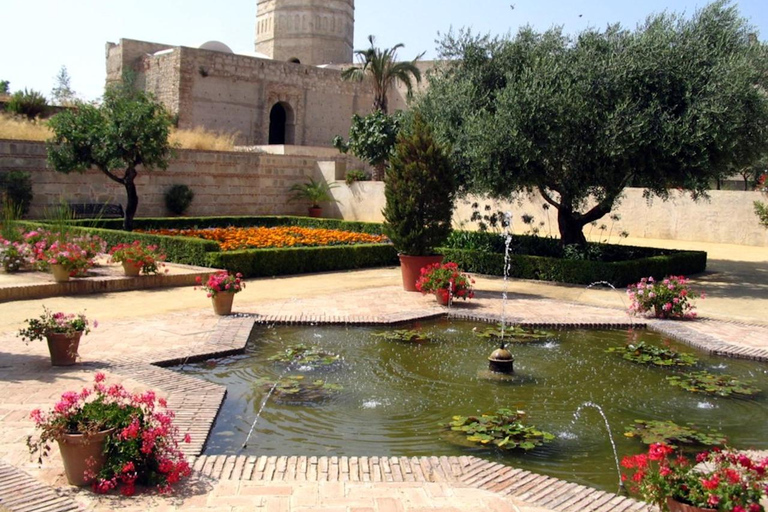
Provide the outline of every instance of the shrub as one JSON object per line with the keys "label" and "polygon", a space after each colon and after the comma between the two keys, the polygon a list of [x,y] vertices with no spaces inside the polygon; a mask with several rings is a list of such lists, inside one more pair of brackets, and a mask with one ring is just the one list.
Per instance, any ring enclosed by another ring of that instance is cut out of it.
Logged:
{"label": "shrub", "polygon": [[14,211],[18,211],[23,215],[28,213],[33,197],[31,175],[27,172],[14,170],[0,175],[0,190],[4,199],[3,203],[7,202],[9,207]]}
{"label": "shrub", "polygon": [[758,217],[760,223],[768,229],[768,204],[758,201],[754,201],[754,207],[755,213]]}
{"label": "shrub", "polygon": [[351,170],[346,173],[345,180],[346,184],[350,185],[355,182],[360,181],[369,181],[370,177],[365,171],[360,169]]}
{"label": "shrub", "polygon": [[194,193],[186,184],[176,184],[171,187],[165,192],[164,197],[166,206],[169,211],[177,215],[183,215],[189,207],[194,197]]}
{"label": "shrub", "polygon": [[694,318],[697,314],[693,311],[694,307],[690,302],[691,299],[699,298],[699,294],[690,289],[688,280],[682,276],[670,276],[657,283],[652,276],[647,278],[642,278],[638,283],[629,286],[627,292],[631,302],[629,308],[631,314],[645,314],[650,313],[659,318]]}
{"label": "shrub", "polygon": [[456,187],[447,149],[437,143],[429,126],[417,114],[411,128],[400,133],[386,178],[385,185],[386,206],[383,213],[385,220],[384,231],[400,254],[411,256],[422,256],[435,254],[435,249],[445,241],[451,231],[451,221]]}
{"label": "shrub", "polygon": [[48,104],[46,98],[40,93],[36,91],[24,89],[24,91],[18,91],[12,95],[6,106],[6,110],[11,113],[33,119],[43,116],[48,112]]}

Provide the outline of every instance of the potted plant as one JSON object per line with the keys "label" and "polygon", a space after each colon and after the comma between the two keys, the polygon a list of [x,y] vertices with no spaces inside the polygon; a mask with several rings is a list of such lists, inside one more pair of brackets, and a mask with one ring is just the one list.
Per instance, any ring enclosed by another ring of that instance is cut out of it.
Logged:
{"label": "potted plant", "polygon": [[648,453],[626,457],[622,461],[622,467],[634,470],[633,475],[621,477],[629,482],[629,490],[664,510],[675,512],[721,511],[764,512],[760,502],[768,482],[768,458],[755,460],[744,454],[717,449],[696,454],[694,462],[664,443],[655,443],[650,446]]}
{"label": "potted plant", "polygon": [[[179,429],[173,424],[174,412],[167,409],[167,402],[151,390],[141,393],[131,393],[119,384],[106,385],[104,373],[96,373],[92,387],[65,392],[51,411],[44,412],[36,408],[30,415],[41,434],[36,439],[30,436],[27,441],[30,452],[37,455],[40,463],[49,452],[52,440],[58,442],[68,480],[73,485],[92,484],[95,492],[104,493],[118,488],[124,496],[134,495],[136,484],[154,485],[163,493],[169,492],[172,485],[191,474],[191,469],[179,447]],[[191,442],[188,434],[183,437],[183,442]]]}
{"label": "potted plant", "polygon": [[166,256],[156,245],[144,245],[138,239],[131,244],[125,243],[118,244],[111,249],[109,253],[111,257],[109,262],[116,263],[122,263],[124,270],[126,276],[137,276],[141,273],[146,274],[155,273],[159,273],[159,267],[163,267]]}
{"label": "potted plant", "polygon": [[[70,366],[76,364],[80,339],[83,334],[87,335],[90,331],[89,321],[83,313],[77,314],[69,314],[61,312],[53,313],[44,306],[44,312],[40,317],[27,319],[27,327],[20,330],[18,334],[26,343],[36,340],[47,339],[52,366]],[[92,326],[97,328],[98,322],[94,321]]]}
{"label": "potted plant", "polygon": [[704,297],[690,289],[689,281],[683,276],[669,276],[658,282],[652,277],[642,278],[640,282],[629,286],[627,292],[630,300],[629,313],[634,314],[653,314],[656,318],[671,319],[692,319],[696,317],[696,313],[690,301],[695,298]]}
{"label": "potted plant", "polygon": [[74,243],[65,241],[55,240],[50,245],[38,251],[38,258],[50,267],[56,282],[67,282],[71,276],[82,275],[93,265],[93,261],[86,250]]}
{"label": "potted plant", "polygon": [[320,217],[322,214],[322,208],[319,203],[328,202],[338,202],[332,195],[330,190],[339,186],[335,183],[328,183],[324,181],[316,181],[311,177],[307,183],[295,184],[289,189],[292,194],[289,198],[289,202],[300,201],[306,201],[310,203],[309,212],[309,217]]}
{"label": "potted plant", "polygon": [[216,315],[227,315],[231,314],[234,295],[245,288],[245,284],[240,273],[232,274],[226,271],[220,271],[210,275],[207,280],[203,285],[203,279],[200,275],[196,279],[197,282],[212,300],[213,308]]}
{"label": "potted plant", "polygon": [[402,131],[398,136],[394,154],[386,173],[385,187],[386,205],[384,211],[384,231],[398,252],[400,258],[404,290],[417,292],[416,283],[422,267],[442,261],[442,256],[436,254],[435,249],[450,235],[452,214],[456,189],[454,177],[449,160],[447,149],[437,143],[429,127],[417,113],[411,127]]}
{"label": "potted plant", "polygon": [[460,298],[466,300],[475,297],[472,288],[474,281],[471,277],[461,271],[456,263],[450,262],[447,263],[435,263],[421,269],[419,278],[416,283],[416,289],[424,294],[427,293],[434,293],[439,303],[443,305],[447,305],[455,298]]}

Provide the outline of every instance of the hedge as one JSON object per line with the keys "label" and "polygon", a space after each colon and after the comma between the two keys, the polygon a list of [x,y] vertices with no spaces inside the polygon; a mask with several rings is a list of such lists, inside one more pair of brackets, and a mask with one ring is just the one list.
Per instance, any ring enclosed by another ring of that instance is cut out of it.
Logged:
{"label": "hedge", "polygon": [[[586,285],[605,280],[618,288],[637,282],[643,277],[653,276],[659,278],[669,275],[689,275],[703,272],[706,268],[707,253],[699,251],[666,251],[664,255],[650,256],[632,260],[606,262],[602,261],[576,260],[520,254],[510,254],[510,264],[509,277]],[[466,271],[489,275],[503,275],[504,263],[504,253],[495,252],[442,248],[440,251],[446,259],[455,262]]]}
{"label": "hedge", "polygon": [[[134,229],[146,230],[153,229],[180,229],[222,227],[255,227],[294,226],[341,230],[379,235],[383,233],[383,226],[379,223],[361,222],[319,218],[288,216],[226,216],[222,217],[174,217],[152,218],[134,218]],[[122,229],[123,219],[79,219],[71,221],[74,225],[118,230]]]}
{"label": "hedge", "polygon": [[398,260],[396,250],[389,244],[362,244],[356,245],[270,249],[258,249],[209,253],[208,258],[208,266],[227,269],[234,272],[239,272],[248,277],[260,277],[378,267],[397,265]]}

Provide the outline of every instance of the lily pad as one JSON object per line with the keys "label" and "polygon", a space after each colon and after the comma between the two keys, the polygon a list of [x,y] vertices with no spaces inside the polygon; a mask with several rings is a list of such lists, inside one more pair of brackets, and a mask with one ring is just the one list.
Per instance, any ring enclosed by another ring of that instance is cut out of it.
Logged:
{"label": "lily pad", "polygon": [[511,450],[515,449],[530,450],[554,439],[554,435],[540,430],[533,426],[526,426],[521,422],[525,415],[525,411],[513,411],[509,409],[503,408],[492,414],[484,414],[480,416],[454,416],[452,422],[440,425],[447,430],[474,445],[493,446],[505,450]]}
{"label": "lily pad", "polygon": [[391,341],[414,342],[424,342],[429,341],[429,337],[418,331],[401,329],[399,330],[391,330],[374,333],[373,336],[382,338]]}
{"label": "lily pad", "polygon": [[612,353],[622,354],[623,358],[635,363],[669,367],[691,366],[697,363],[698,359],[692,354],[683,352],[679,352],[673,349],[652,345],[641,342],[634,344],[630,344],[620,347],[610,347],[605,352]]}
{"label": "lily pad", "polygon": [[701,430],[692,425],[682,426],[670,421],[635,420],[635,424],[626,428],[625,436],[632,438],[637,437],[645,444],[663,443],[677,449],[681,445],[706,446],[720,446],[726,444],[726,439],[718,432]]}
{"label": "lily pad", "polygon": [[702,371],[667,377],[667,381],[671,384],[692,392],[698,392],[726,397],[734,394],[748,396],[752,396],[758,394],[761,390],[751,385],[751,382],[741,381],[732,376],[712,374],[706,371]]}
{"label": "lily pad", "polygon": [[[503,334],[504,340],[510,343],[521,343],[542,342],[554,337],[553,331],[540,330],[532,328],[526,328],[518,326],[506,326]],[[475,335],[482,338],[497,340],[502,338],[502,333],[501,324],[496,327],[490,327],[481,331],[477,331]]]}
{"label": "lily pad", "polygon": [[286,363],[292,363],[299,366],[329,366],[339,361],[341,356],[323,351],[320,347],[308,346],[304,344],[298,344],[287,348],[284,352],[278,354],[270,357],[268,360]]}
{"label": "lily pad", "polygon": [[320,379],[310,380],[299,374],[299,376],[289,376],[281,378],[277,383],[263,379],[259,379],[258,384],[266,390],[270,390],[275,385],[271,398],[277,402],[290,403],[298,403],[303,404],[322,401],[327,399],[344,388],[341,385],[330,383]]}

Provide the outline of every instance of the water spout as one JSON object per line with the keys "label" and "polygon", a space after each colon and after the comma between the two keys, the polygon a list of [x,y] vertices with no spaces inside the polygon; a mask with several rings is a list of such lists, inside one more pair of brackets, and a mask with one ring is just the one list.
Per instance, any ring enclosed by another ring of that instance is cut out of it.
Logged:
{"label": "water spout", "polygon": [[265,407],[270,398],[283,378],[292,368],[295,362],[300,356],[297,355],[295,360],[291,361],[275,381],[262,402],[248,433],[247,437],[241,447],[242,450],[247,449],[249,441],[252,436],[256,426]]}
{"label": "water spout", "polygon": [[615,464],[618,476],[618,487],[617,494],[621,494],[625,489],[625,487],[622,478],[616,445],[608,419],[603,410],[599,405],[592,402],[585,402],[579,406],[574,414],[574,422],[580,418],[581,412],[584,408],[590,407],[596,409],[604,420],[605,425],[613,452]]}

